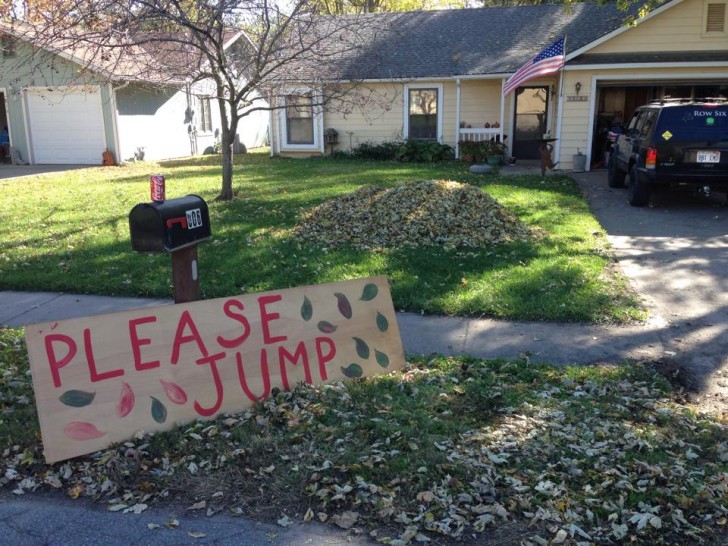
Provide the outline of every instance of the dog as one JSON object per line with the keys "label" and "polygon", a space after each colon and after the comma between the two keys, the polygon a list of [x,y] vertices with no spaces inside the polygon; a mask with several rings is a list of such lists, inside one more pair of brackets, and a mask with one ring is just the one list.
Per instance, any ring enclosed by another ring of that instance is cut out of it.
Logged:
{"label": "dog", "polygon": [[546,171],[554,169],[558,162],[553,164],[552,156],[553,146],[546,142],[542,142],[539,147],[539,151],[541,163],[541,172],[542,176],[545,176]]}

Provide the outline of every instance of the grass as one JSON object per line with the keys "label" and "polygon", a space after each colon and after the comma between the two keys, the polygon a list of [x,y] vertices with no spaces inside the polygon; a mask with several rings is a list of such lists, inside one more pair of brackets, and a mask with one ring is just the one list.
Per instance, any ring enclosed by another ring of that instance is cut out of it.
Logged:
{"label": "grass", "polygon": [[[166,176],[168,198],[196,193],[209,202],[213,239],[199,247],[202,294],[208,298],[384,274],[389,277],[396,309],[439,314],[486,316],[508,319],[597,322],[620,322],[643,318],[643,311],[622,277],[613,271],[604,234],[572,179],[534,176],[482,178],[468,173],[466,165],[454,161],[430,165],[323,159],[299,160],[272,159],[258,152],[238,157],[234,175],[235,201],[212,202],[219,191],[220,169],[214,156],[173,162],[136,164],[115,168],[95,168],[28,178],[0,180],[4,201],[0,240],[0,289],[59,291],[116,295],[170,297],[172,292],[169,255],[145,255],[131,252],[127,216],[134,204],[149,200],[148,176],[159,171]],[[546,231],[543,240],[473,249],[447,249],[435,247],[364,252],[346,248],[325,251],[312,245],[300,246],[288,237],[301,212],[366,184],[390,186],[412,179],[450,179],[479,185],[529,225]]]}
{"label": "grass", "polygon": [[545,544],[566,537],[591,544],[689,544],[724,543],[728,497],[728,426],[714,417],[700,414],[673,400],[669,383],[642,365],[557,368],[518,360],[483,360],[439,357],[413,360],[403,369],[386,375],[317,387],[301,386],[290,392],[279,392],[244,413],[191,423],[167,432],[143,435],[95,454],[52,465],[43,464],[26,354],[20,330],[0,330],[0,450],[0,485],[20,494],[55,488],[72,497],[88,496],[115,510],[142,511],[149,505],[176,502],[184,508],[203,507],[209,514],[220,511],[277,521],[282,525],[315,519],[365,531],[381,543],[405,545],[418,535],[440,545],[454,538],[468,543]]}

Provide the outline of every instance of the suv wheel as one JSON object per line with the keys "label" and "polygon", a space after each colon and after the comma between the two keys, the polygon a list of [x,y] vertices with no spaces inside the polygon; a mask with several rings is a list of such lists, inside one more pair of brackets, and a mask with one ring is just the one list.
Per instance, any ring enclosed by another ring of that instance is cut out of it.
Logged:
{"label": "suv wheel", "polygon": [[610,155],[608,165],[608,174],[607,176],[608,186],[612,188],[620,188],[624,187],[626,173],[618,168],[616,162],[615,154],[613,151]]}
{"label": "suv wheel", "polygon": [[639,179],[636,166],[632,166],[630,173],[630,179],[628,189],[628,202],[631,206],[640,207],[646,206],[649,201],[650,191],[648,185]]}

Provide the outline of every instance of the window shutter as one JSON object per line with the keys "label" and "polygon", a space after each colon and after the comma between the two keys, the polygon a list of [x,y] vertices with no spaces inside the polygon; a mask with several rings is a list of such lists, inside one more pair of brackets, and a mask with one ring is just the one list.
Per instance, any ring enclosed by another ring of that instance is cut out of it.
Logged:
{"label": "window shutter", "polygon": [[708,3],[707,8],[706,28],[705,28],[706,32],[725,32],[726,9],[727,3]]}

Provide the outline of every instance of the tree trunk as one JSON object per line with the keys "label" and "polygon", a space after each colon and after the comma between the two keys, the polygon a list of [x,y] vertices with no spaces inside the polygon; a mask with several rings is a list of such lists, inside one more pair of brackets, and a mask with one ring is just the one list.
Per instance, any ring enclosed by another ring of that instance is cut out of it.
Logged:
{"label": "tree trunk", "polygon": [[[222,98],[218,98],[222,125],[221,138],[222,168],[222,183],[221,192],[215,201],[229,200],[233,199],[234,195],[232,183],[233,169],[233,145],[238,123],[238,117],[235,109],[236,105],[232,105],[229,113],[226,107],[226,103]],[[224,96],[224,85],[220,79],[216,78],[220,96]]]}
{"label": "tree trunk", "polygon": [[222,186],[220,195],[215,200],[231,200],[234,196],[232,183],[233,169],[233,142],[225,142],[225,140],[231,140],[228,135],[227,139],[224,135],[221,141],[222,155]]}

